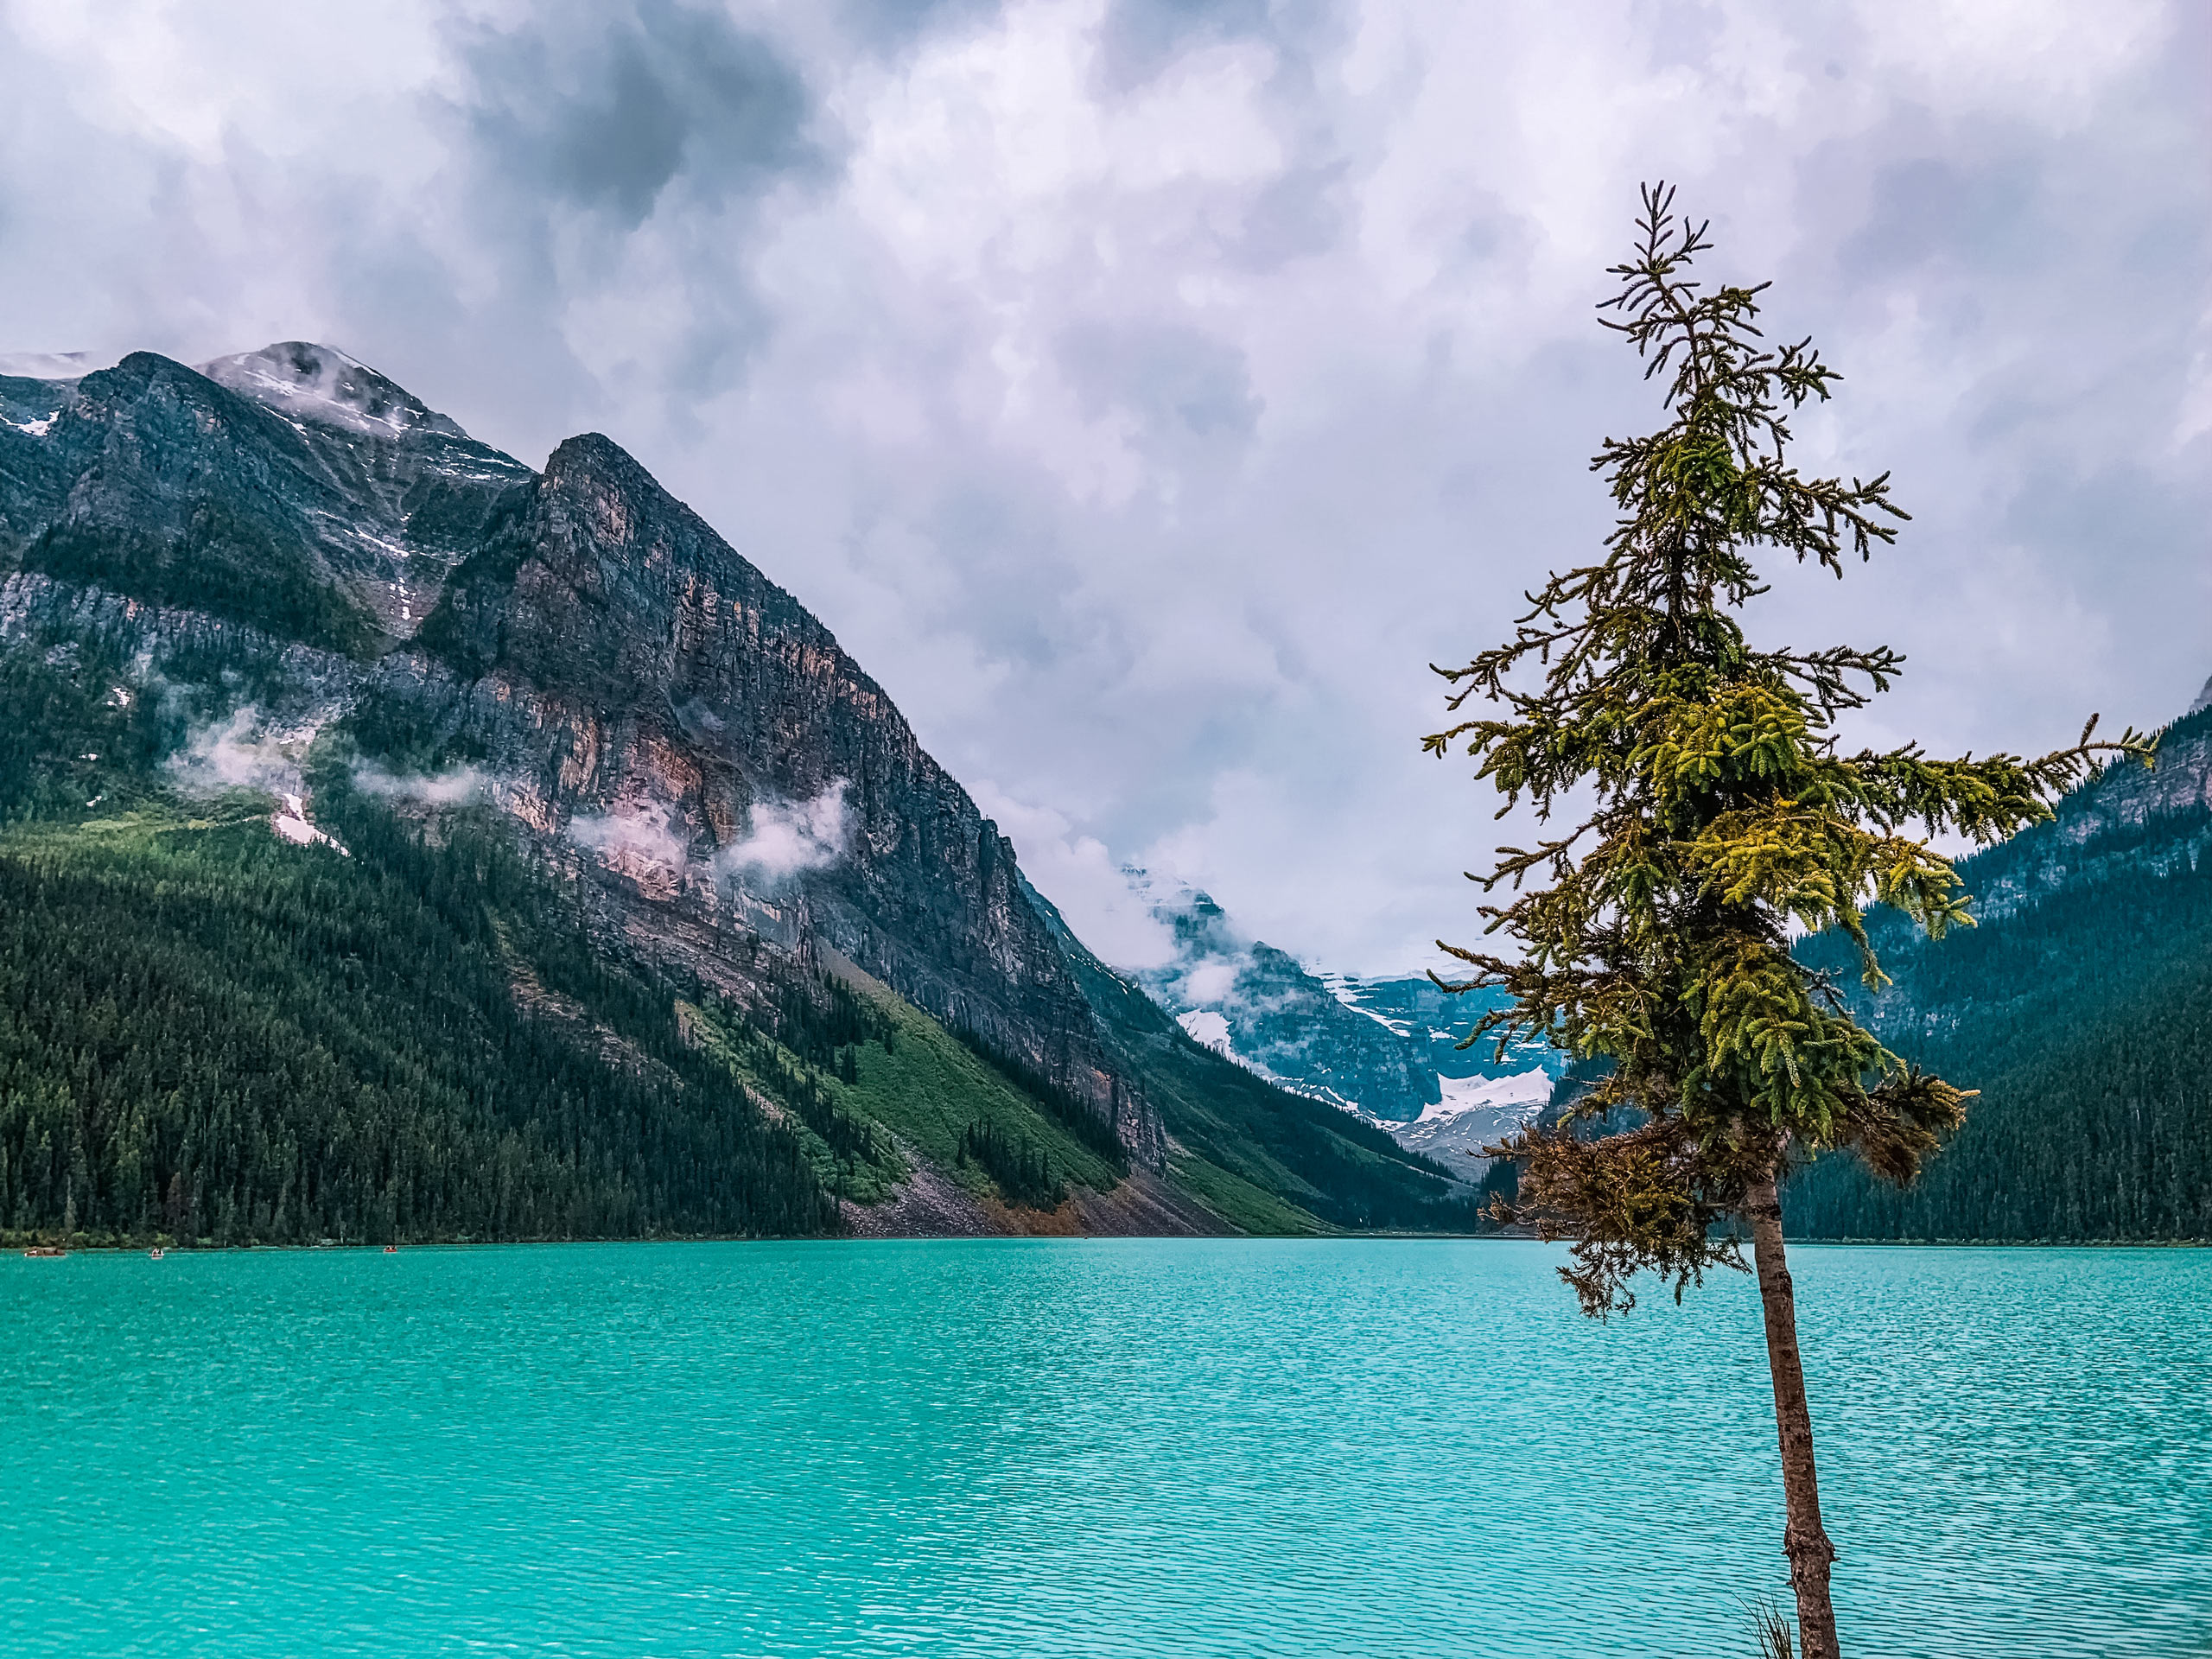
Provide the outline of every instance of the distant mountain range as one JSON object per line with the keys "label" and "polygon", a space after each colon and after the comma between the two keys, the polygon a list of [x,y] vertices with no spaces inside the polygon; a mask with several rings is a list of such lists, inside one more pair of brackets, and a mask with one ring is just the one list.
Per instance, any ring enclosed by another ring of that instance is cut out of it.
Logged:
{"label": "distant mountain range", "polygon": [[[1370,1122],[1222,1057],[1084,947],[1019,869],[1014,849],[822,624],[602,435],[569,439],[539,472],[478,441],[380,374],[329,346],[294,341],[192,367],[142,353],[102,371],[48,359],[0,377],[0,1230],[228,1241],[836,1231],[1267,1230],[1469,1226],[1468,1191]],[[1410,1059],[1380,1116],[1429,1096]]]}
{"label": "distant mountain range", "polygon": [[1466,1046],[1482,1014],[1498,1004],[1497,993],[1449,994],[1424,975],[1368,979],[1306,967],[1289,954],[1246,935],[1207,893],[1131,868],[1124,874],[1174,938],[1175,951],[1169,962],[1139,975],[1146,988],[1200,1043],[1294,1091],[1327,1102],[1381,1126],[1409,1149],[1440,1158],[1455,1170],[1479,1173],[1482,1149],[1548,1102],[1564,1058],[1547,1045],[1516,1041],[1500,1058],[1493,1039]]}

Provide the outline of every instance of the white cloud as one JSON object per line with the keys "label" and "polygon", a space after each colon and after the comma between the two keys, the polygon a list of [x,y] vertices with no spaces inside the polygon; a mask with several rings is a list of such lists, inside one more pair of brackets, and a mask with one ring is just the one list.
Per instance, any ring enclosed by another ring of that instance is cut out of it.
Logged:
{"label": "white cloud", "polygon": [[849,782],[840,778],[807,801],[762,800],[753,804],[747,833],[715,854],[715,868],[725,877],[775,884],[803,872],[830,868],[845,856],[850,835],[846,803]]}
{"label": "white cloud", "polygon": [[264,715],[257,706],[248,702],[223,718],[196,727],[164,765],[175,785],[192,793],[213,793],[227,789],[243,789],[270,795],[297,797],[303,790],[302,768],[308,749],[324,721],[319,717],[283,724]]}
{"label": "white cloud", "polygon": [[123,3],[92,14],[0,1],[0,263],[11,349],[163,349],[190,362],[289,337],[329,339],[525,460],[582,429],[607,430],[828,622],[1014,838],[1033,877],[1104,954],[1132,963],[1159,950],[1116,875],[1125,858],[1199,880],[1256,937],[1354,970],[1401,969],[1476,927],[1465,870],[1499,837],[1463,767],[1419,754],[1441,710],[1427,669],[1501,638],[1522,588],[1597,544],[1608,505],[1583,463],[1601,437],[1656,421],[1634,361],[1592,321],[1643,177],[1665,173],[1719,234],[1715,276],[1771,276],[1775,331],[1815,334],[1849,378],[1836,404],[1802,423],[1808,462],[1895,474],[1913,522],[1899,548],[1840,585],[1783,572],[1758,626],[1796,643],[1890,641],[1912,658],[1881,728],[1981,753],[2069,739],[2088,709],[2145,725],[2178,712],[2212,666],[2204,319],[2212,308],[2212,197],[2197,111],[2207,14],[2183,0],[1821,5],[1343,0],[1268,8],[1045,0],[913,11],[895,32],[868,34],[839,8],[402,4],[315,51],[305,38],[340,25],[269,3]]}
{"label": "white cloud", "polygon": [[433,773],[395,774],[372,764],[358,766],[352,775],[353,785],[365,793],[438,805],[457,804],[483,798],[490,792],[491,779],[478,768],[464,765]]}
{"label": "white cloud", "polygon": [[1019,801],[987,779],[977,781],[971,791],[978,804],[1014,845],[1020,866],[1033,884],[1051,899],[1075,932],[1099,957],[1119,968],[1141,969],[1162,966],[1173,960],[1177,951],[1172,931],[1153,913],[1150,897],[1136,887],[1099,838],[1078,833],[1064,813]]}
{"label": "white cloud", "polygon": [[679,831],[676,810],[665,803],[623,804],[605,813],[579,813],[571,817],[566,832],[570,841],[597,854],[608,867],[635,876],[652,873],[680,879],[688,866],[688,836]]}

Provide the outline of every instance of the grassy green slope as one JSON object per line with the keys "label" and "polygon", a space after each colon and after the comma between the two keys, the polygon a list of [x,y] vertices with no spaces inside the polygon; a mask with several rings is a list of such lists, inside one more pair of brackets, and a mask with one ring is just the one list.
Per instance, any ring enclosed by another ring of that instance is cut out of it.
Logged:
{"label": "grassy green slope", "polygon": [[[1111,1191],[1126,1172],[1058,1099],[856,971],[838,988],[796,985],[799,1014],[745,1014],[706,991],[600,953],[576,927],[574,900],[512,849],[503,821],[456,819],[454,836],[428,842],[332,773],[317,791],[316,816],[353,854],[286,845],[269,834],[266,798],[243,795],[216,806],[180,800],[161,764],[187,734],[256,690],[257,663],[208,660],[155,696],[124,696],[125,667],[92,643],[0,658],[0,886],[7,902],[0,965],[0,1230],[256,1238],[478,1237],[815,1230],[836,1225],[834,1199],[878,1202],[924,1157],[976,1195],[1051,1209],[1071,1184]],[[1356,1119],[1281,1090],[1195,1045],[1159,1010],[1069,940],[1115,1042],[1173,1137],[1170,1179],[1232,1226],[1252,1232],[1470,1226],[1473,1218],[1435,1170]]]}
{"label": "grassy green slope", "polygon": [[979,1166],[959,1160],[962,1139],[971,1126],[987,1125],[1018,1145],[1044,1154],[1054,1178],[1108,1192],[1122,1178],[1123,1169],[1079,1138],[1029,1094],[964,1046],[937,1020],[861,970],[840,963],[839,976],[877,1009],[891,1027],[891,1041],[870,1041],[858,1055],[858,1084],[841,1088],[840,1098],[850,1109],[887,1128],[980,1197],[991,1190],[990,1179]]}
{"label": "grassy green slope", "polygon": [[1109,1191],[1122,1178],[1123,1169],[1084,1143],[1021,1088],[972,1052],[934,1019],[874,978],[840,961],[839,981],[858,996],[872,1014],[870,1034],[849,1046],[853,1076],[847,1080],[832,1066],[812,1065],[796,1051],[740,1025],[727,1006],[684,1004],[711,1051],[748,1085],[779,1103],[794,1096],[791,1077],[803,1075],[844,1117],[888,1133],[869,1135],[860,1155],[843,1155],[798,1113],[791,1122],[824,1187],[865,1205],[884,1200],[909,1171],[908,1153],[925,1158],[973,1196],[1014,1203],[1036,1197],[998,1182],[979,1160],[963,1156],[963,1140],[987,1130],[1023,1155],[1042,1160],[1050,1182]]}
{"label": "grassy green slope", "polygon": [[[879,1202],[909,1173],[901,1142],[980,1198],[1043,1203],[1071,1182],[1110,1190],[1122,1170],[933,1020],[855,969],[843,986],[797,981],[765,1017],[593,949],[560,888],[512,849],[502,822],[462,815],[431,842],[332,774],[321,779],[315,813],[351,853],[283,843],[270,833],[268,799],[243,791],[215,803],[180,799],[159,764],[202,710],[183,686],[162,699],[118,696],[124,666],[94,651],[0,658],[0,1233],[260,1241],[818,1231],[836,1224],[833,1198]],[[1027,1182],[963,1153],[982,1134]]]}

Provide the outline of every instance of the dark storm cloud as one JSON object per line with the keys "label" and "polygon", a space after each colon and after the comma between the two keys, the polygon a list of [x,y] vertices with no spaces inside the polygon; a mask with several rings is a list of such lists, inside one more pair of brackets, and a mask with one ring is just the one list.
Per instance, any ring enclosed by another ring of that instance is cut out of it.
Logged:
{"label": "dark storm cloud", "polygon": [[635,229],[679,180],[688,202],[716,206],[732,195],[758,194],[786,175],[823,171],[827,160],[808,131],[814,105],[799,74],[771,41],[735,25],[725,14],[649,1],[627,16],[599,9],[557,27],[537,18],[523,30],[479,35],[467,53],[474,73],[473,121],[480,142],[518,189],[543,187],[560,198],[608,214],[627,228]]}

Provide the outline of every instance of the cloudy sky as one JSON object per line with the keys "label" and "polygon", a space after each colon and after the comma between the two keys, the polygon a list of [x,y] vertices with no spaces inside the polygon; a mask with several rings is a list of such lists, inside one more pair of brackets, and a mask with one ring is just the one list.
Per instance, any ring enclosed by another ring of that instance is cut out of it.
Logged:
{"label": "cloudy sky", "polygon": [[1497,837],[1466,767],[1420,754],[1442,710],[1427,663],[1459,661],[1501,635],[1521,589],[1596,545],[1607,505],[1586,463],[1599,438],[1657,423],[1632,356],[1592,321],[1645,178],[1665,175],[1716,233],[1715,276],[1772,279],[1775,330],[1815,335],[1848,378],[1835,404],[1800,426],[1807,467],[1893,474],[1914,521],[1897,547],[1842,584],[1783,573],[1756,624],[1770,639],[1895,643],[1912,660],[1867,734],[1978,751],[2056,746],[2090,712],[2152,726],[2184,709],[2212,669],[2212,139],[2205,113],[2211,12],[2195,0],[1920,0],[1779,5],[1634,0],[1010,0],[320,4],[309,0],[0,0],[0,350],[157,350],[189,361],[291,337],[336,343],[529,462],[584,429],[611,435],[829,623],[1014,840],[1034,879],[1109,956],[1140,961],[1157,944],[1114,874],[1127,861],[1205,886],[1250,930],[1319,963],[1370,972],[1423,964],[1431,938],[1471,931],[1470,868]]}

